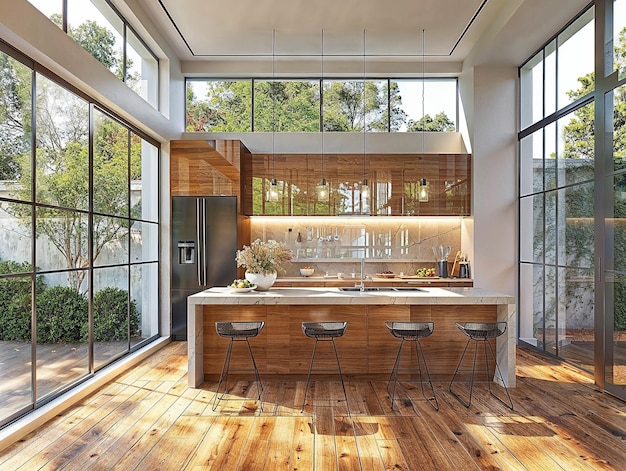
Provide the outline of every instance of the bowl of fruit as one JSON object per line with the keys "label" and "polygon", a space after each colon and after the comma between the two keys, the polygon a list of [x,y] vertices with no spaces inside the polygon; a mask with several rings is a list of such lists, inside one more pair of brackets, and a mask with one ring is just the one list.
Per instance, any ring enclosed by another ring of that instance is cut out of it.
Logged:
{"label": "bowl of fruit", "polygon": [[236,293],[242,293],[249,292],[255,289],[256,285],[252,283],[245,279],[235,279],[229,286],[231,292]]}
{"label": "bowl of fruit", "polygon": [[376,276],[380,278],[393,278],[395,277],[395,273],[391,271],[387,270],[379,273],[376,273]]}
{"label": "bowl of fruit", "polygon": [[312,267],[306,266],[302,268],[300,268],[300,274],[305,277],[308,277],[314,274],[314,270]]}
{"label": "bowl of fruit", "polygon": [[437,273],[435,269],[433,268],[420,268],[419,270],[418,268],[416,275],[417,277],[430,278],[435,278],[437,277]]}

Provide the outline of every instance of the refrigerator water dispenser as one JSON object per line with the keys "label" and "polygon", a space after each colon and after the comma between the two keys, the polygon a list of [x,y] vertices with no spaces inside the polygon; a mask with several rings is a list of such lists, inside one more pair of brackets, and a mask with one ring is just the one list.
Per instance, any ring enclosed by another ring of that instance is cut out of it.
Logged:
{"label": "refrigerator water dispenser", "polygon": [[195,264],[195,241],[179,241],[177,245],[179,254],[179,264]]}

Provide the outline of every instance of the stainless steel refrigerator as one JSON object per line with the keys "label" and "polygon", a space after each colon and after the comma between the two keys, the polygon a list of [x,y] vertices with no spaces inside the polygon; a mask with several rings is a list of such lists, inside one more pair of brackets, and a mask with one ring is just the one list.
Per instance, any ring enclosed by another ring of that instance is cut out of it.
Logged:
{"label": "stainless steel refrigerator", "polygon": [[237,197],[225,196],[193,197],[172,197],[172,290],[171,294],[172,306],[172,340],[187,340],[187,296],[214,286],[226,286],[236,278],[237,270],[235,258],[237,247]]}

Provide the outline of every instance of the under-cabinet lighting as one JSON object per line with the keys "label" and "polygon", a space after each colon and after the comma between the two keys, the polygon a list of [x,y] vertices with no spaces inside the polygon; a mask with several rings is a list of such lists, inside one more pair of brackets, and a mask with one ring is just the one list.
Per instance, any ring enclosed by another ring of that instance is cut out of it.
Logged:
{"label": "under-cabinet lighting", "polygon": [[378,223],[401,223],[406,225],[415,224],[439,224],[445,222],[459,222],[467,218],[466,216],[381,216],[361,215],[337,216],[266,216],[258,215],[249,217],[252,222],[259,223],[285,223],[288,221],[293,224],[297,223],[314,225],[320,222],[326,222],[330,224],[336,224],[339,222],[353,223],[357,222]]}

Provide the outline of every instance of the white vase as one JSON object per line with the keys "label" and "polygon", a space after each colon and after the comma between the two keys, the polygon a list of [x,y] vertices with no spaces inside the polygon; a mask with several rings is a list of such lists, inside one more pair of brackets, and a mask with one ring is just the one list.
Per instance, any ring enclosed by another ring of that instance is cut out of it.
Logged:
{"label": "white vase", "polygon": [[246,271],[245,276],[246,280],[256,285],[256,291],[267,291],[274,283],[277,277],[277,273],[275,272],[269,274],[265,274],[251,273]]}

